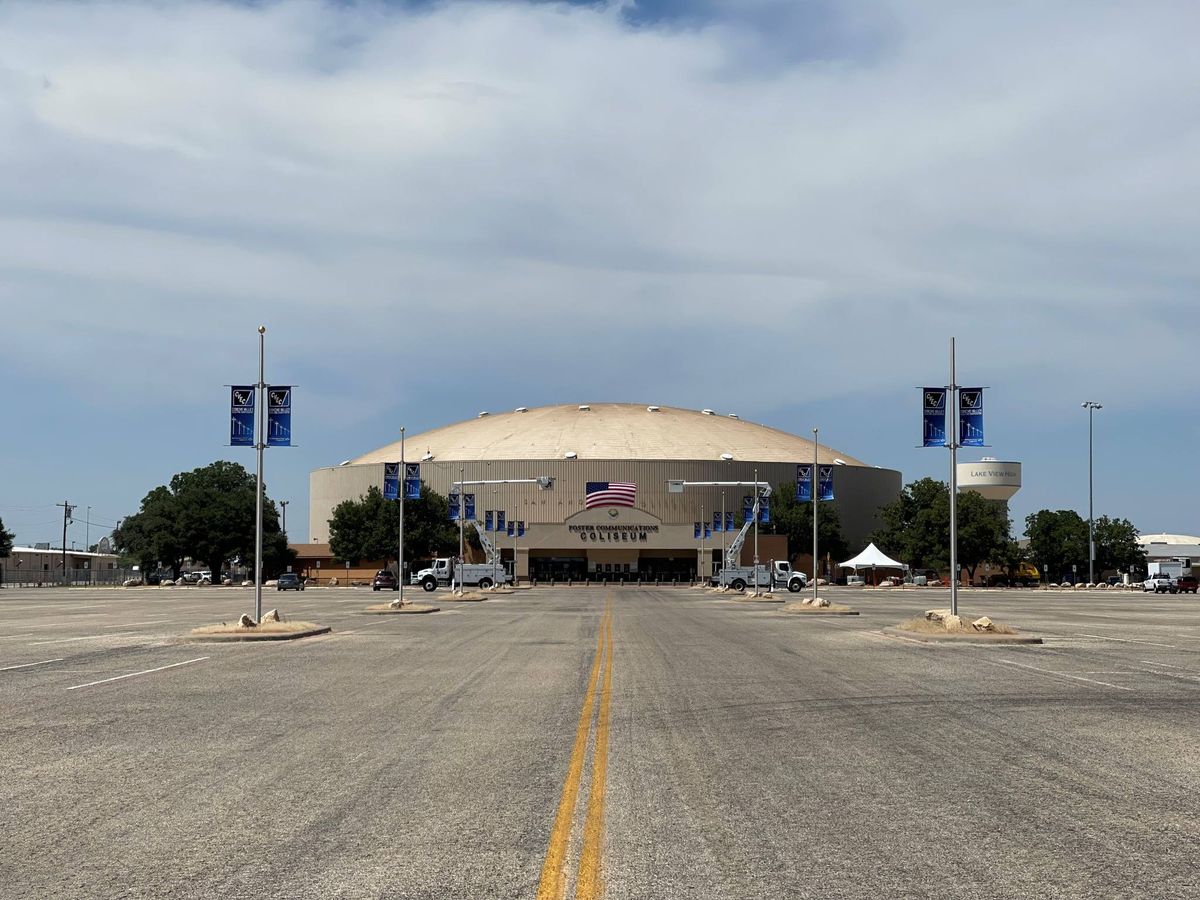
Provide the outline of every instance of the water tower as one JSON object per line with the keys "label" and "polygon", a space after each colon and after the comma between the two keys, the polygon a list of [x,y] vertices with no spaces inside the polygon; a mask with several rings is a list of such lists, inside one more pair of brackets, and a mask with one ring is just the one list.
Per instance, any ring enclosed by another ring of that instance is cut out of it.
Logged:
{"label": "water tower", "polygon": [[1022,472],[1021,462],[1001,461],[991,457],[985,457],[977,462],[958,462],[957,467],[957,477],[959,491],[973,491],[990,500],[1007,502],[1021,488]]}

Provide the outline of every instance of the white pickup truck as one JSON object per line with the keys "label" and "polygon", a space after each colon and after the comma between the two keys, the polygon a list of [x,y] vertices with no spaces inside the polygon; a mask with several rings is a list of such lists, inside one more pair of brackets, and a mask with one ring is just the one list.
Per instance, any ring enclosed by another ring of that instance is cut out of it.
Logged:
{"label": "white pickup truck", "polygon": [[1168,593],[1174,594],[1177,593],[1177,586],[1175,580],[1169,576],[1164,574],[1155,574],[1146,579],[1143,583],[1143,592]]}

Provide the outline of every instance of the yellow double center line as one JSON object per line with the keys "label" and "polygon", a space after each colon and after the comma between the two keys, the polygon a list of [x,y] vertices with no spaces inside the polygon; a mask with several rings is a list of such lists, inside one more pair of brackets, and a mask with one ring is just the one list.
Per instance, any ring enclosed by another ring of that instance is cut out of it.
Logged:
{"label": "yellow double center line", "polygon": [[596,724],[591,783],[583,832],[583,843],[576,882],[575,900],[590,900],[601,896],[601,859],[613,662],[611,597],[608,597],[600,625],[596,650],[565,781],[541,873],[537,896],[538,900],[562,900],[566,896],[568,853],[593,716],[602,663],[604,674],[600,690],[599,713]]}

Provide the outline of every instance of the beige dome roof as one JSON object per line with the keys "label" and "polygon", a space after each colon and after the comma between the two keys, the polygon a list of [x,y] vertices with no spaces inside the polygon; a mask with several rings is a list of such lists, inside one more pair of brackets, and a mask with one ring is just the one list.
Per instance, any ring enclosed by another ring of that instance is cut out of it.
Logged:
{"label": "beige dome roof", "polygon": [[[592,403],[586,410],[577,405],[556,405],[488,415],[439,428],[407,438],[405,448],[406,460],[417,461],[428,453],[437,461],[561,459],[571,452],[579,459],[628,460],[718,460],[728,452],[734,460],[760,462],[806,462],[813,458],[813,442],[783,431],[720,414],[664,406],[660,407],[621,403]],[[398,461],[401,449],[398,442],[351,460],[353,465]],[[864,466],[862,462],[839,451],[822,447],[819,460],[831,464],[835,458],[853,466]]]}

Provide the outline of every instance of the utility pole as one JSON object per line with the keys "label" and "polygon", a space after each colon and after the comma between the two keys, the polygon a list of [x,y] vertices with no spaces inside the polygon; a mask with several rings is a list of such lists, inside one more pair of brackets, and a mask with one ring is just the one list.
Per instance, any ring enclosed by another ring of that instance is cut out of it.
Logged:
{"label": "utility pole", "polygon": [[282,511],[282,523],[281,528],[286,544],[287,538],[286,510],[290,501],[281,499],[280,504]]}
{"label": "utility pole", "polygon": [[88,506],[86,511],[85,520],[85,551],[90,551],[90,512],[92,507]]}
{"label": "utility pole", "polygon": [[1089,463],[1088,468],[1089,475],[1088,479],[1089,485],[1089,515],[1088,519],[1089,547],[1089,567],[1088,584],[1095,584],[1094,571],[1095,555],[1093,493],[1093,414],[1095,410],[1102,409],[1102,404],[1092,401],[1086,401],[1080,405],[1089,411],[1089,429],[1088,452]]}
{"label": "utility pole", "polygon": [[64,509],[61,555],[62,573],[64,587],[67,583],[67,563],[66,559],[67,537],[67,529],[72,520],[71,518],[74,508],[67,500],[60,504],[56,504]]}

